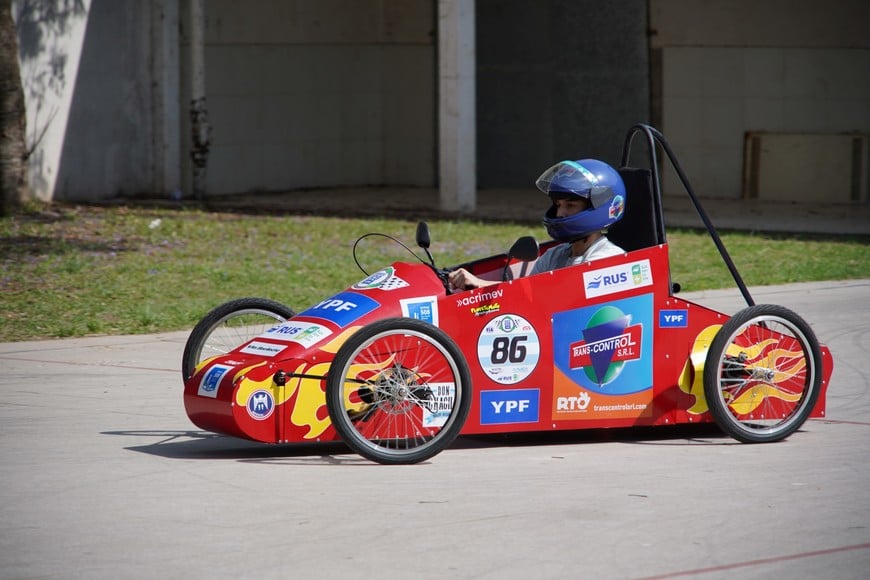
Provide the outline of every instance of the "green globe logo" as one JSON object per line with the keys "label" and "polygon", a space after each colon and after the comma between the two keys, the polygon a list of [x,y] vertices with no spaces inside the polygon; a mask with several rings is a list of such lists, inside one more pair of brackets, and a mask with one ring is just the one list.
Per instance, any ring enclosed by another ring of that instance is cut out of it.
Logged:
{"label": "green globe logo", "polygon": [[623,335],[630,321],[630,317],[614,306],[605,306],[597,311],[591,316],[583,333],[584,342],[589,349],[590,365],[583,368],[584,372],[589,379],[601,386],[611,382],[617,378],[625,365],[625,361],[613,361],[616,345],[615,339]]}

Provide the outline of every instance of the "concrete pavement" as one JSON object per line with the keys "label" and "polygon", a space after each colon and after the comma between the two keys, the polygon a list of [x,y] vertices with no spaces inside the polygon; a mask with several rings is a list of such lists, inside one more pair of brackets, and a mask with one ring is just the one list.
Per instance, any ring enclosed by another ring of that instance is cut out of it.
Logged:
{"label": "concrete pavement", "polygon": [[[709,428],[595,432],[511,439],[464,438],[426,464],[388,467],[367,462],[338,445],[268,446],[208,434],[193,427],[183,411],[179,368],[186,332],[0,344],[0,578],[598,578],[867,578],[870,565],[870,378],[866,357],[870,349],[870,280],[752,288],[756,302],[789,306],[809,321],[822,342],[831,347],[835,363],[826,420],[812,420],[785,442],[768,445],[742,445]],[[739,291],[722,290],[685,294],[686,298],[731,314],[742,306]]]}

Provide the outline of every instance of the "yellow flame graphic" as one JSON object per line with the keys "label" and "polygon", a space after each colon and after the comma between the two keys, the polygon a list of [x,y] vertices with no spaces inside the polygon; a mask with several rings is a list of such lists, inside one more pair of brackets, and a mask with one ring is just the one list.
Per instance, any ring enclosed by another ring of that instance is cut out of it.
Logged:
{"label": "yellow flame graphic", "polygon": [[713,325],[707,327],[700,332],[696,338],[691,351],[690,357],[685,364],[679,379],[679,386],[682,391],[695,397],[695,403],[686,411],[693,414],[702,414],[709,410],[704,394],[703,377],[706,358],[711,342],[722,325]]}
{"label": "yellow flame graphic", "polygon": [[[325,404],[325,396],[321,387],[321,379],[293,377],[283,386],[275,385],[272,375],[258,382],[246,377],[247,373],[252,369],[266,363],[260,363],[244,369],[237,375],[240,379],[237,386],[235,401],[237,405],[245,406],[250,396],[257,390],[268,390],[274,398],[276,407],[285,403],[298,391],[298,395],[292,409],[290,419],[291,423],[300,427],[309,427],[308,431],[302,438],[309,439],[316,438],[324,432],[329,425],[328,415],[323,413],[324,419],[318,419],[318,412]],[[302,374],[323,375],[328,369],[330,363],[322,363],[310,366],[303,361],[290,374]]]}
{"label": "yellow flame graphic", "polygon": [[361,411],[367,404],[363,402],[356,403],[350,402],[350,394],[359,389],[360,384],[352,379],[359,379],[363,373],[374,372],[380,372],[392,365],[395,358],[395,353],[383,361],[372,363],[364,363],[350,364],[344,385],[344,402],[347,409],[353,411]]}
{"label": "yellow flame graphic", "polygon": [[[736,414],[749,414],[755,411],[768,398],[776,398],[788,402],[796,402],[800,400],[802,392],[790,392],[776,385],[788,381],[804,371],[807,363],[801,350],[794,351],[782,348],[772,348],[767,352],[767,348],[778,344],[777,339],[767,339],[751,347],[743,348],[733,344],[728,348],[729,353],[735,356],[743,352],[750,356],[745,363],[750,371],[753,366],[774,371],[770,379],[755,384],[727,402]],[[726,401],[728,397],[726,392]]]}
{"label": "yellow flame graphic", "polygon": [[[743,353],[747,359],[744,363],[749,371],[756,367],[773,370],[773,376],[766,382],[758,382],[727,402],[736,414],[748,414],[753,412],[768,398],[775,398],[788,402],[795,402],[800,400],[802,393],[793,393],[776,385],[790,380],[804,371],[806,364],[802,351],[779,348],[770,348],[780,343],[776,338],[769,338],[755,344],[744,346],[732,343],[726,348],[726,355],[736,357]],[[682,391],[695,397],[695,402],[687,411],[693,414],[702,414],[709,409],[704,395],[703,376],[707,353],[711,343],[722,325],[712,325],[702,330],[694,342],[689,360],[685,364],[679,379],[679,386]],[[726,391],[726,401],[730,395]]]}
{"label": "yellow flame graphic", "polygon": [[772,385],[760,383],[743,392],[737,397],[729,402],[729,406],[738,414],[745,415],[753,412],[763,403],[766,398],[778,398],[790,402],[795,402],[801,399],[800,393],[790,394]]}
{"label": "yellow flame graphic", "polygon": [[[298,389],[298,395],[292,410],[290,420],[292,424],[302,427],[307,426],[310,430],[302,437],[306,439],[312,439],[321,435],[330,424],[328,413],[322,412],[323,419],[318,418],[318,413],[325,404],[325,394],[321,385],[323,381],[313,378],[296,378],[293,390]],[[305,374],[320,376],[325,375],[329,368],[329,363],[318,363],[306,369]],[[285,389],[291,385],[289,381]],[[305,365],[300,366],[301,370]]]}
{"label": "yellow flame graphic", "polygon": [[339,348],[343,345],[350,336],[359,330],[362,326],[351,326],[343,331],[329,342],[320,347],[322,351],[334,354],[338,352]]}
{"label": "yellow flame graphic", "polygon": [[[283,387],[275,384],[272,375],[258,381],[246,377],[249,371],[266,363],[259,363],[243,369],[237,373],[238,381],[235,399],[236,405],[245,406],[250,396],[257,390],[268,390],[275,400],[276,407],[285,403],[296,394],[296,398],[290,413],[290,422],[299,427],[308,427],[308,431],[302,438],[307,439],[314,439],[323,434],[330,424],[328,414],[322,410],[326,403],[321,379],[313,377],[325,376],[331,366],[329,362],[319,363],[312,365],[302,362],[290,374],[291,378]],[[350,394],[360,387],[359,383],[350,381],[368,373],[382,371],[392,365],[396,355],[392,355],[380,362],[351,364],[348,369],[347,380],[345,384],[345,405],[348,410],[358,411],[367,405],[363,402],[355,403],[350,402]],[[307,377],[291,377],[295,374],[312,375]]]}

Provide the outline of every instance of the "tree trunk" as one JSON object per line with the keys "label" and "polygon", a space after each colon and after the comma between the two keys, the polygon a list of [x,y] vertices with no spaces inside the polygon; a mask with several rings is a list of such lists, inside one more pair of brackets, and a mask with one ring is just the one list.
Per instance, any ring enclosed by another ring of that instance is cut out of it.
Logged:
{"label": "tree trunk", "polygon": [[8,215],[27,198],[26,173],[26,112],[19,68],[17,34],[12,14],[12,0],[0,0],[0,216]]}

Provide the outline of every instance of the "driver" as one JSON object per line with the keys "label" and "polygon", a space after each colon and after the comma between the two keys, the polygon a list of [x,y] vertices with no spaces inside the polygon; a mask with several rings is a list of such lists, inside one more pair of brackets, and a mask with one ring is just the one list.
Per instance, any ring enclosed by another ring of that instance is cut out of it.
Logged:
{"label": "driver", "polygon": [[[547,169],[536,181],[537,188],[549,196],[552,202],[544,217],[544,223],[550,236],[561,243],[547,250],[535,263],[530,275],[578,264],[592,260],[621,254],[625,252],[606,238],[607,227],[623,218],[625,206],[625,186],[619,173],[607,163],[592,158],[575,161],[562,161]],[[469,289],[501,283],[482,279],[459,267],[448,275],[449,284],[455,289]]]}

